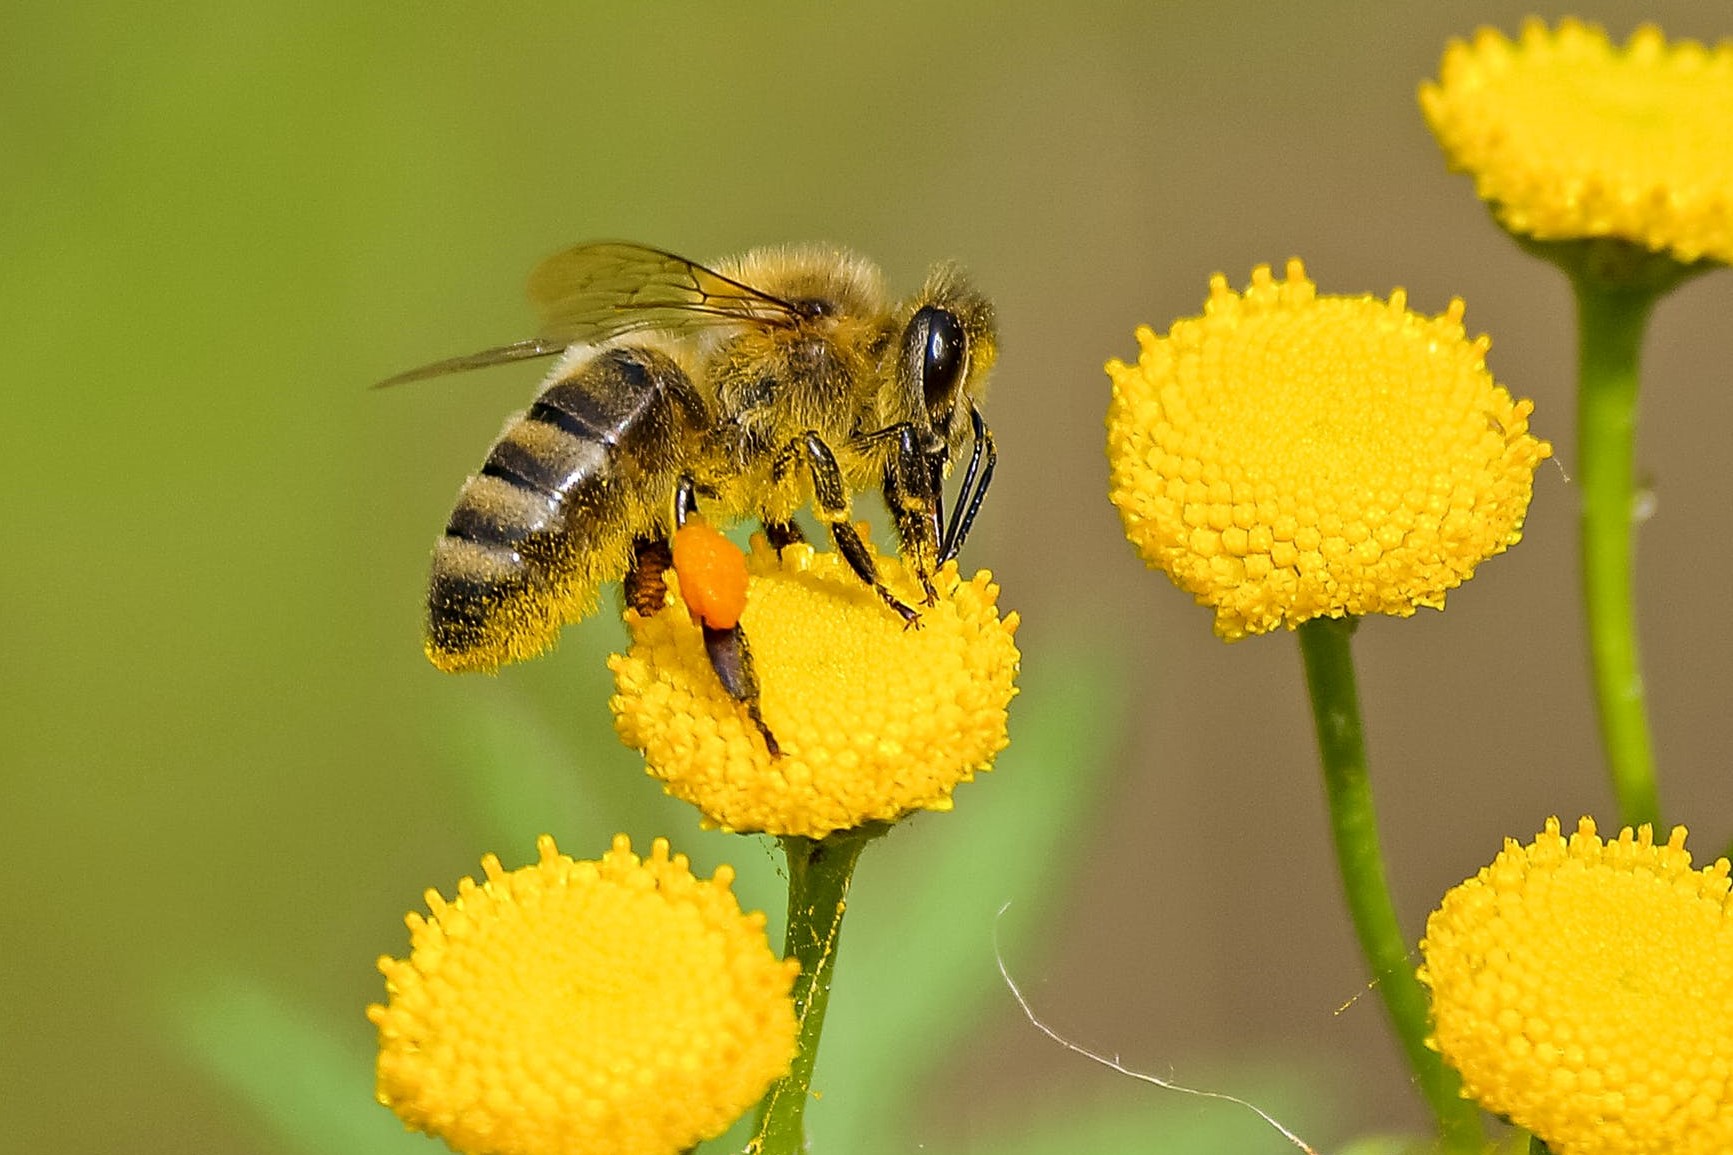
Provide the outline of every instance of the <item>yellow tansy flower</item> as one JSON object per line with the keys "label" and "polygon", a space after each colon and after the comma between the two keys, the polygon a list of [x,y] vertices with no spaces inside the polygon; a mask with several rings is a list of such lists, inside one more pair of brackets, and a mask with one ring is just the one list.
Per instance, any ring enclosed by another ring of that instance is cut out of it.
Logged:
{"label": "yellow tansy flower", "polygon": [[1411,313],[1400,288],[1388,299],[1319,295],[1296,258],[1278,282],[1267,265],[1255,269],[1247,292],[1236,295],[1221,274],[1213,277],[1204,316],[1177,320],[1165,337],[1141,327],[1139,363],[1108,362],[1113,389],[1107,421],[1112,500],[1120,511],[1127,535],[1147,562],[1216,613],[1215,631],[1228,641],[1319,617],[1382,613],[1408,616],[1419,606],[1442,607],[1446,592],[1471,576],[1477,564],[1520,540],[1535,468],[1552,450],[1527,432],[1531,401],[1514,402],[1484,368],[1488,338],[1465,339],[1460,299],[1435,318]]}
{"label": "yellow tansy flower", "polygon": [[1727,859],[1694,873],[1681,826],[1663,847],[1653,843],[1649,826],[1604,842],[1586,817],[1567,841],[1555,817],[1528,847],[1509,840],[1492,864],[1448,893],[1428,922],[1420,978],[1432,989],[1435,1046],[1463,1076],[1465,1095],[1543,1138],[1555,1155],[1722,1155],[1733,1150],[1733,915]]}
{"label": "yellow tansy flower", "polygon": [[622,834],[600,861],[573,861],[543,836],[537,863],[508,873],[492,854],[483,859],[484,883],[465,878],[449,903],[431,889],[425,896],[432,916],[408,915],[412,949],[408,960],[380,959],[390,1003],[368,1008],[379,1035],[377,1096],[412,1128],[438,1136],[463,1155],[673,1155],[724,1131],[786,1071],[795,1049],[796,1026],[790,992],[798,964],[777,959],[766,942],[763,913],[742,914],[731,891],[732,869],[720,866],[711,880],[699,880],[661,838],[641,861]]}
{"label": "yellow tansy flower", "polygon": [[1531,18],[1514,44],[1497,30],[1481,29],[1471,43],[1453,40],[1444,53],[1439,82],[1422,84],[1419,102],[1452,168],[1473,174],[1479,193],[1509,231],[1541,240],[1613,237],[1690,262],[1702,257],[1733,262],[1733,42],[1709,48],[1688,40],[1669,45],[1655,26],[1639,27],[1622,49],[1611,45],[1603,29],[1567,18],[1554,30]]}
{"label": "yellow tansy flower", "polygon": [[[741,619],[756,669],[764,719],[781,746],[781,756],[771,755],[740,704],[728,695],[708,661],[700,629],[686,613],[627,614],[634,645],[611,660],[618,690],[611,704],[623,742],[645,753],[648,772],[664,781],[666,792],[697,805],[706,823],[728,830],[814,837],[876,821],[890,821],[917,809],[948,810],[954,786],[987,769],[1006,742],[1006,720],[1019,658],[1013,639],[1018,618],[996,612],[998,588],[985,571],[964,582],[951,564],[934,576],[938,603],[922,606],[920,588],[899,558],[880,559],[881,575],[891,589],[921,612],[917,626],[908,627],[834,554],[796,543],[777,553],[755,537],[746,607]],[[670,599],[678,592],[678,574],[669,571]]]}

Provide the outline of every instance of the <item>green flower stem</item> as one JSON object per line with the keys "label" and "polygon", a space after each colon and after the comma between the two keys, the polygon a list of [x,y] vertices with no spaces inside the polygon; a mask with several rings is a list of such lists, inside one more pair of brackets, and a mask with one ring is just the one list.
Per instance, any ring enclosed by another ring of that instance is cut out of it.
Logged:
{"label": "green flower stem", "polygon": [[1659,824],[1660,809],[1637,641],[1633,590],[1635,489],[1634,459],[1640,347],[1648,319],[1660,294],[1647,285],[1618,286],[1589,275],[1573,275],[1579,321],[1578,471],[1582,497],[1581,554],[1588,636],[1601,733],[1622,824]]}
{"label": "green flower stem", "polygon": [[759,1108],[758,1135],[748,1149],[758,1155],[801,1155],[805,1150],[803,1121],[832,981],[849,886],[858,858],[866,845],[889,829],[883,823],[835,832],[822,840],[789,835],[780,839],[787,858],[789,890],[785,956],[797,958],[802,968],[793,985],[794,1004],[799,1028],[797,1051],[788,1074],[772,1086]]}
{"label": "green flower stem", "polygon": [[1460,1096],[1460,1079],[1424,1041],[1429,1029],[1429,1002],[1410,960],[1410,944],[1399,925],[1384,869],[1377,830],[1351,648],[1355,619],[1316,618],[1301,625],[1298,632],[1314,717],[1338,865],[1354,927],[1379,992],[1419,1086],[1436,1119],[1447,1151],[1480,1151],[1485,1141],[1478,1108]]}
{"label": "green flower stem", "polygon": [[1550,1155],[1550,1150],[1544,1141],[1540,1137],[1531,1134],[1529,1140],[1528,1155]]}

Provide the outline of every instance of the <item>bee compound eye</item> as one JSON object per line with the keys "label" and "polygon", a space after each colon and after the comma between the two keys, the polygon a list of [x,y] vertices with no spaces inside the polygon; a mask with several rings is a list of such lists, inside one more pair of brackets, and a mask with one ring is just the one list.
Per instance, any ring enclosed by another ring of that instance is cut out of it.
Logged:
{"label": "bee compound eye", "polygon": [[921,342],[920,372],[926,404],[930,410],[948,412],[953,405],[966,362],[966,336],[962,324],[953,313],[935,306],[926,306],[917,312],[910,333]]}

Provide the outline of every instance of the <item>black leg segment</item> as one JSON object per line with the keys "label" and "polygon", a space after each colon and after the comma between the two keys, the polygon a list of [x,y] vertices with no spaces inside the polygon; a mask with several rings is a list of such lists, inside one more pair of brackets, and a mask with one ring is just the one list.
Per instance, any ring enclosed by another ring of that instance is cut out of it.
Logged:
{"label": "black leg segment", "polygon": [[807,539],[798,525],[791,520],[784,521],[768,520],[763,523],[766,538],[779,555],[787,546],[803,542]]}
{"label": "black leg segment", "polygon": [[930,577],[937,567],[942,521],[940,509],[944,452],[942,444],[935,450],[925,448],[917,441],[914,427],[905,423],[898,431],[893,451],[886,463],[883,491],[887,507],[893,512],[904,557],[912,564],[922,584],[925,604],[932,605],[938,598]]}
{"label": "black leg segment", "polygon": [[729,695],[744,705],[748,715],[763,738],[772,757],[780,756],[780,747],[762,717],[758,684],[749,647],[744,632],[739,625],[726,629],[718,629],[704,624],[702,628],[706,650],[712,666]]}
{"label": "black leg segment", "polygon": [[794,443],[799,453],[803,454],[811,474],[816,515],[826,524],[835,546],[861,580],[870,585],[882,600],[908,623],[917,623],[918,612],[904,603],[879,581],[872,557],[851,521],[848,496],[838,464],[832,451],[816,431],[808,431]]}
{"label": "black leg segment", "polygon": [[674,499],[674,515],[676,529],[683,527],[690,516],[696,512],[696,484],[690,476],[683,475],[678,479]]}

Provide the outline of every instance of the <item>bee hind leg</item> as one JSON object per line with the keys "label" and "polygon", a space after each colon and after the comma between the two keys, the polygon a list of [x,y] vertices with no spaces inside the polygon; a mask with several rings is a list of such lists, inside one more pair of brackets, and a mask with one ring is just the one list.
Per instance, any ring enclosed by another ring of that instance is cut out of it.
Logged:
{"label": "bee hind leg", "polygon": [[744,632],[739,625],[724,629],[703,624],[702,629],[706,651],[713,669],[730,696],[743,705],[749,717],[761,735],[772,758],[782,753],[778,743],[762,716],[759,689],[750,649]]}
{"label": "bee hind leg", "polygon": [[[759,686],[748,641],[743,629],[737,621],[732,626],[714,626],[700,619],[707,656],[719,680],[729,695],[744,706],[748,716],[762,737],[772,758],[781,755],[780,747],[762,715]],[[674,517],[677,529],[683,529],[689,520],[698,514],[696,487],[691,477],[683,476],[678,481],[674,501]],[[668,562],[655,575],[656,583],[665,590],[662,573],[673,565],[673,553],[667,542],[655,541],[641,553],[634,551],[639,562],[648,557],[652,566],[664,555]],[[736,547],[722,543],[731,551]]]}

